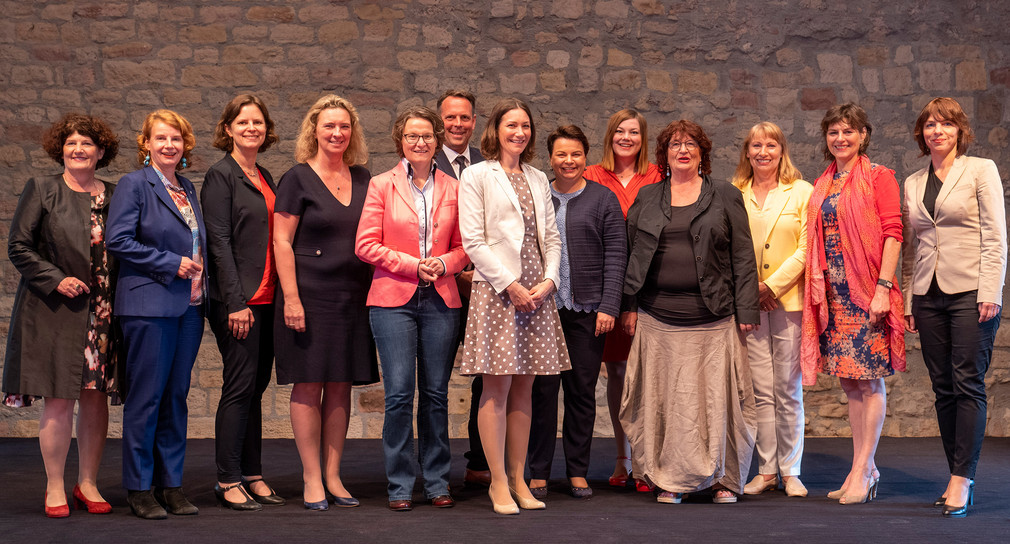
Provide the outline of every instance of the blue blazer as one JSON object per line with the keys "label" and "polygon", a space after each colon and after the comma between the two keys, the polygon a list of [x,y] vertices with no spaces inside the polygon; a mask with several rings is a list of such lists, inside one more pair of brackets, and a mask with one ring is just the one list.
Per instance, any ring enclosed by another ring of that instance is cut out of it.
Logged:
{"label": "blue blazer", "polygon": [[[106,229],[106,247],[119,261],[120,267],[114,311],[116,316],[177,317],[188,311],[192,280],[179,278],[177,274],[183,256],[192,257],[192,232],[153,167],[149,166],[126,175],[120,180],[110,206]],[[206,229],[194,186],[189,180],[177,174],[177,179],[186,192],[199,224],[203,261],[206,267]]]}

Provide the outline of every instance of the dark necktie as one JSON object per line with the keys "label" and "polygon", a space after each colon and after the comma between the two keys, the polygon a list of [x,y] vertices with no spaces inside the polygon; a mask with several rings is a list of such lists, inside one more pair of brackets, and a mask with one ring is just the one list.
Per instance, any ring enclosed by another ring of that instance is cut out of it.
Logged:
{"label": "dark necktie", "polygon": [[457,171],[457,177],[461,176],[462,172],[467,168],[467,161],[464,155],[458,155],[453,162],[458,165],[456,169]]}

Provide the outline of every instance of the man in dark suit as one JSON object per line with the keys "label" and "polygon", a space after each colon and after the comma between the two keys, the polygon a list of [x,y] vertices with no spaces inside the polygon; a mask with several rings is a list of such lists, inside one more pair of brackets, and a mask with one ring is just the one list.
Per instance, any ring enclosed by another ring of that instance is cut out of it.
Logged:
{"label": "man in dark suit", "polygon": [[[475,98],[473,94],[464,90],[451,89],[443,93],[437,103],[439,114],[445,124],[445,142],[434,158],[436,168],[457,179],[468,166],[485,160],[477,148],[469,145],[476,124],[475,111]],[[490,471],[481,445],[477,422],[477,414],[482,393],[482,378],[476,375],[472,383],[471,407],[469,416],[468,429],[470,449],[465,455],[468,460],[464,475],[464,483],[470,485],[488,486],[490,482]],[[459,336],[463,341],[473,267],[468,265],[468,269],[457,275],[457,282],[463,303],[461,325]]]}

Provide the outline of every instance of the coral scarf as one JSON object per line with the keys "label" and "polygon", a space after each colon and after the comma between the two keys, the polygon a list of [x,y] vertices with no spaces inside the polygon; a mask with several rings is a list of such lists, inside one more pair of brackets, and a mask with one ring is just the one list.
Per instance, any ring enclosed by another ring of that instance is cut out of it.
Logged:
{"label": "coral scarf", "polygon": [[[897,183],[892,170],[882,166],[872,166],[866,155],[861,157],[842,186],[838,202],[838,220],[844,266],[852,303],[867,312],[877,285],[885,240],[884,229],[878,209],[877,184],[893,183],[896,192]],[[814,385],[821,365],[820,334],[826,329],[828,321],[828,305],[826,299],[825,271],[827,267],[825,252],[821,208],[830,191],[837,165],[834,161],[816,181],[808,208],[807,252],[804,307],[802,325],[801,364],[804,385]],[[890,363],[895,371],[905,371],[903,304],[898,279],[893,277],[894,286],[890,291],[890,312],[886,319],[889,327]]]}

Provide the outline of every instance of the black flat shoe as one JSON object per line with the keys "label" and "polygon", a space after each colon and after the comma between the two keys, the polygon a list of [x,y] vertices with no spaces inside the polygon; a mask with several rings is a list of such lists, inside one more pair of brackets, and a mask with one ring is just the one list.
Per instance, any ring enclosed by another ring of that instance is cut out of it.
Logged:
{"label": "black flat shoe", "polygon": [[[252,499],[243,487],[241,483],[236,483],[222,487],[218,484],[215,484],[214,492],[219,503],[224,507],[240,511],[253,511],[262,509],[262,505]],[[228,500],[225,495],[229,491],[236,488],[242,491],[244,498],[243,502],[233,502]]]}
{"label": "black flat shoe", "polygon": [[167,511],[159,504],[150,490],[142,491],[128,491],[127,501],[134,515],[142,519],[153,520],[161,520],[167,518]]}
{"label": "black flat shoe", "polygon": [[281,506],[286,504],[286,500],[275,493],[273,489],[268,487],[270,490],[270,495],[259,495],[253,492],[251,488],[251,484],[259,481],[263,481],[263,478],[255,478],[257,479],[247,480],[243,479],[243,484],[246,490],[255,502],[264,505]]}
{"label": "black flat shoe", "polygon": [[184,494],[181,487],[168,487],[164,488],[155,488],[153,495],[156,500],[170,513],[174,515],[195,515],[199,513],[199,509],[188,500]]}

